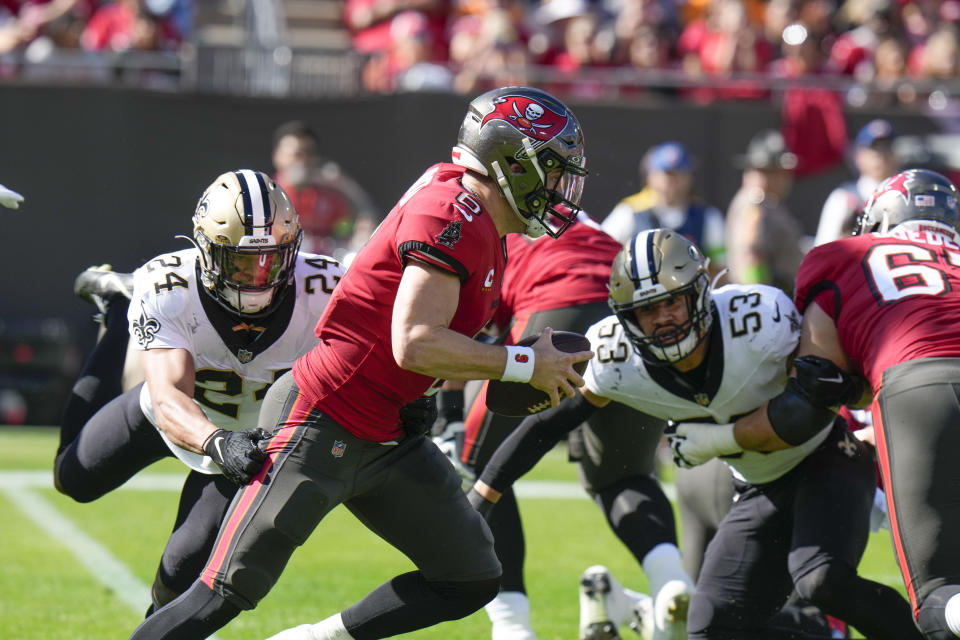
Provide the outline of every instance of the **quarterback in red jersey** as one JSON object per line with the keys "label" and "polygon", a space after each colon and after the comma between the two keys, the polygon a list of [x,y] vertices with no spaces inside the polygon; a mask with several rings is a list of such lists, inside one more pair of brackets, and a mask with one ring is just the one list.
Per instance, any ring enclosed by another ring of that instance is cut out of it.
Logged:
{"label": "quarterback in red jersey", "polygon": [[791,385],[762,409],[737,421],[732,433],[740,445],[775,450],[799,443],[840,404],[860,395],[848,373],[863,375],[875,395],[872,408],[879,463],[885,485],[893,542],[917,624],[926,639],[941,640],[960,637],[960,513],[955,495],[960,476],[954,453],[960,449],[960,323],[960,217],[957,188],[943,176],[932,171],[911,169],[890,177],[876,189],[856,227],[857,236],[815,247],[805,258],[797,276],[797,305],[804,313],[799,355],[819,359],[820,373],[813,379]]}
{"label": "quarterback in red jersey", "polygon": [[[390,580],[347,609],[315,624],[304,624],[278,633],[275,640],[367,640],[392,636],[469,615],[496,595],[501,573],[490,531],[459,488],[460,478],[425,434],[403,432],[401,408],[438,388],[440,379],[500,379],[527,383],[549,394],[554,405],[584,381],[572,367],[592,356],[590,350],[569,354],[555,350],[548,330],[530,347],[504,347],[473,341],[473,336],[490,320],[498,304],[506,260],[504,237],[511,233],[560,237],[577,215],[585,171],[581,125],[567,107],[545,92],[527,87],[506,87],[483,94],[471,102],[453,151],[453,163],[433,165],[403,196],[344,275],[317,326],[318,345],[267,391],[259,423],[273,427],[264,468],[237,494],[221,525],[219,536],[202,575],[182,596],[156,612],[132,634],[138,640],[206,638],[245,609],[253,609],[274,585],[293,552],[331,509],[342,502],[365,524],[411,559],[418,569]],[[306,286],[324,286],[307,278]]]}

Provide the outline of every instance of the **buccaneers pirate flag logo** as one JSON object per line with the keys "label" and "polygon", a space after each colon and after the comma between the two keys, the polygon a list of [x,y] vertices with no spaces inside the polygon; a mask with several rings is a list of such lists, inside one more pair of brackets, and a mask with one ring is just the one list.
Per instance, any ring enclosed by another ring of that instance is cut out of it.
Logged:
{"label": "buccaneers pirate flag logo", "polygon": [[909,204],[909,191],[907,186],[908,176],[905,172],[891,177],[881,185],[871,199],[871,202],[876,200],[881,196],[889,192],[897,192],[905,204]]}
{"label": "buccaneers pirate flag logo", "polygon": [[567,116],[553,111],[539,103],[527,97],[521,96],[502,96],[494,101],[494,111],[486,115],[481,122],[481,127],[491,120],[504,120],[513,126],[526,136],[542,142],[548,141],[561,132],[567,124]]}

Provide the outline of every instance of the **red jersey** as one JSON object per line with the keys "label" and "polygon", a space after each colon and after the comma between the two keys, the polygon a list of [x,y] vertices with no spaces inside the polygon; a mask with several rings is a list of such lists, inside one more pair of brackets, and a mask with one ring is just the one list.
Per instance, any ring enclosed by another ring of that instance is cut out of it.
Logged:
{"label": "red jersey", "polygon": [[798,272],[796,287],[796,306],[803,312],[813,300],[834,319],[842,347],[854,365],[867,379],[875,391],[879,390],[884,370],[901,362],[928,357],[960,357],[960,237],[940,227],[920,220],[901,224],[886,234],[870,234],[837,240],[814,248],[805,257]]}
{"label": "red jersey", "polygon": [[501,329],[506,328],[513,317],[528,315],[532,313],[607,300],[611,264],[622,245],[590,222],[577,221],[557,239],[544,236],[536,240],[520,234],[512,234],[507,237],[507,249],[510,261],[503,283],[501,302],[493,322]]}
{"label": "red jersey", "polygon": [[466,169],[449,163],[432,166],[405,194],[361,250],[338,285],[314,331],[321,341],[312,351],[298,360],[292,372],[305,398],[359,438],[381,442],[397,438],[402,432],[398,410],[425,393],[436,380],[399,367],[394,359],[391,340],[391,321],[396,294],[405,264],[413,260],[447,271],[461,279],[459,306],[448,328],[464,335],[473,336],[489,322],[499,301],[506,259],[505,246],[491,218],[475,197],[463,188],[460,180]]}

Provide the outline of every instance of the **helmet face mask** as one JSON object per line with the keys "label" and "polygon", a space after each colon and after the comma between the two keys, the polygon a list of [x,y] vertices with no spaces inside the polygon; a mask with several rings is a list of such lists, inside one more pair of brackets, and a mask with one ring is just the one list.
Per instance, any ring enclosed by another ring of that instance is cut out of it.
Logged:
{"label": "helmet face mask", "polygon": [[910,169],[889,177],[878,186],[868,201],[854,228],[854,235],[876,232],[883,233],[901,223],[911,220],[926,220],[943,224],[955,230],[960,230],[960,212],[958,208],[959,191],[947,178],[938,173],[922,169]]}
{"label": "helmet face mask", "polygon": [[194,240],[201,254],[201,280],[205,290],[230,312],[253,317],[267,315],[278,306],[293,279],[294,266],[302,235],[297,215],[286,193],[265,174],[248,170],[223,173],[205,191],[198,203],[194,217]]}
{"label": "helmet face mask", "polygon": [[[614,261],[611,271],[608,303],[617,316],[636,351],[645,362],[658,366],[676,363],[690,355],[708,335],[712,324],[712,301],[706,259],[697,247],[674,231],[663,229],[655,229],[639,233],[621,249]],[[685,306],[686,318],[678,323],[644,328],[638,316],[648,313],[655,314],[663,307],[675,314],[681,303]]]}
{"label": "helmet face mask", "polygon": [[494,179],[514,213],[526,224],[526,234],[535,237],[545,234],[558,237],[571,225],[579,212],[584,180],[587,174],[582,131],[577,119],[562,103],[543,91],[528,87],[506,87],[483,94],[472,101],[459,133],[458,142],[452,153],[453,162]]}

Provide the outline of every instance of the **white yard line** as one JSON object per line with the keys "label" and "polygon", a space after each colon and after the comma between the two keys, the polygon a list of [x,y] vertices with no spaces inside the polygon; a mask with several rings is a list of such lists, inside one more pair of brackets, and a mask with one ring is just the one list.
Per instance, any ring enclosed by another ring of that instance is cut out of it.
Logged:
{"label": "white yard line", "polygon": [[[109,550],[78,527],[33,488],[52,488],[52,473],[39,471],[0,472],[0,490],[34,523],[71,552],[79,563],[87,569],[90,575],[110,590],[121,601],[138,614],[143,614],[151,602],[150,588],[136,577],[125,564],[116,558]],[[147,485],[153,484],[153,490],[178,490],[184,478],[176,474],[148,474],[156,477],[131,483],[127,488],[145,490]],[[207,640],[218,640],[217,636],[210,636]]]}
{"label": "white yard line", "polygon": [[69,519],[63,515],[40,494],[25,487],[3,486],[3,492],[20,510],[49,535],[69,550],[82,565],[86,567],[90,574],[114,593],[116,597],[138,613],[144,613],[151,602],[150,588],[135,577],[126,565],[118,560],[107,548],[89,536]]}

